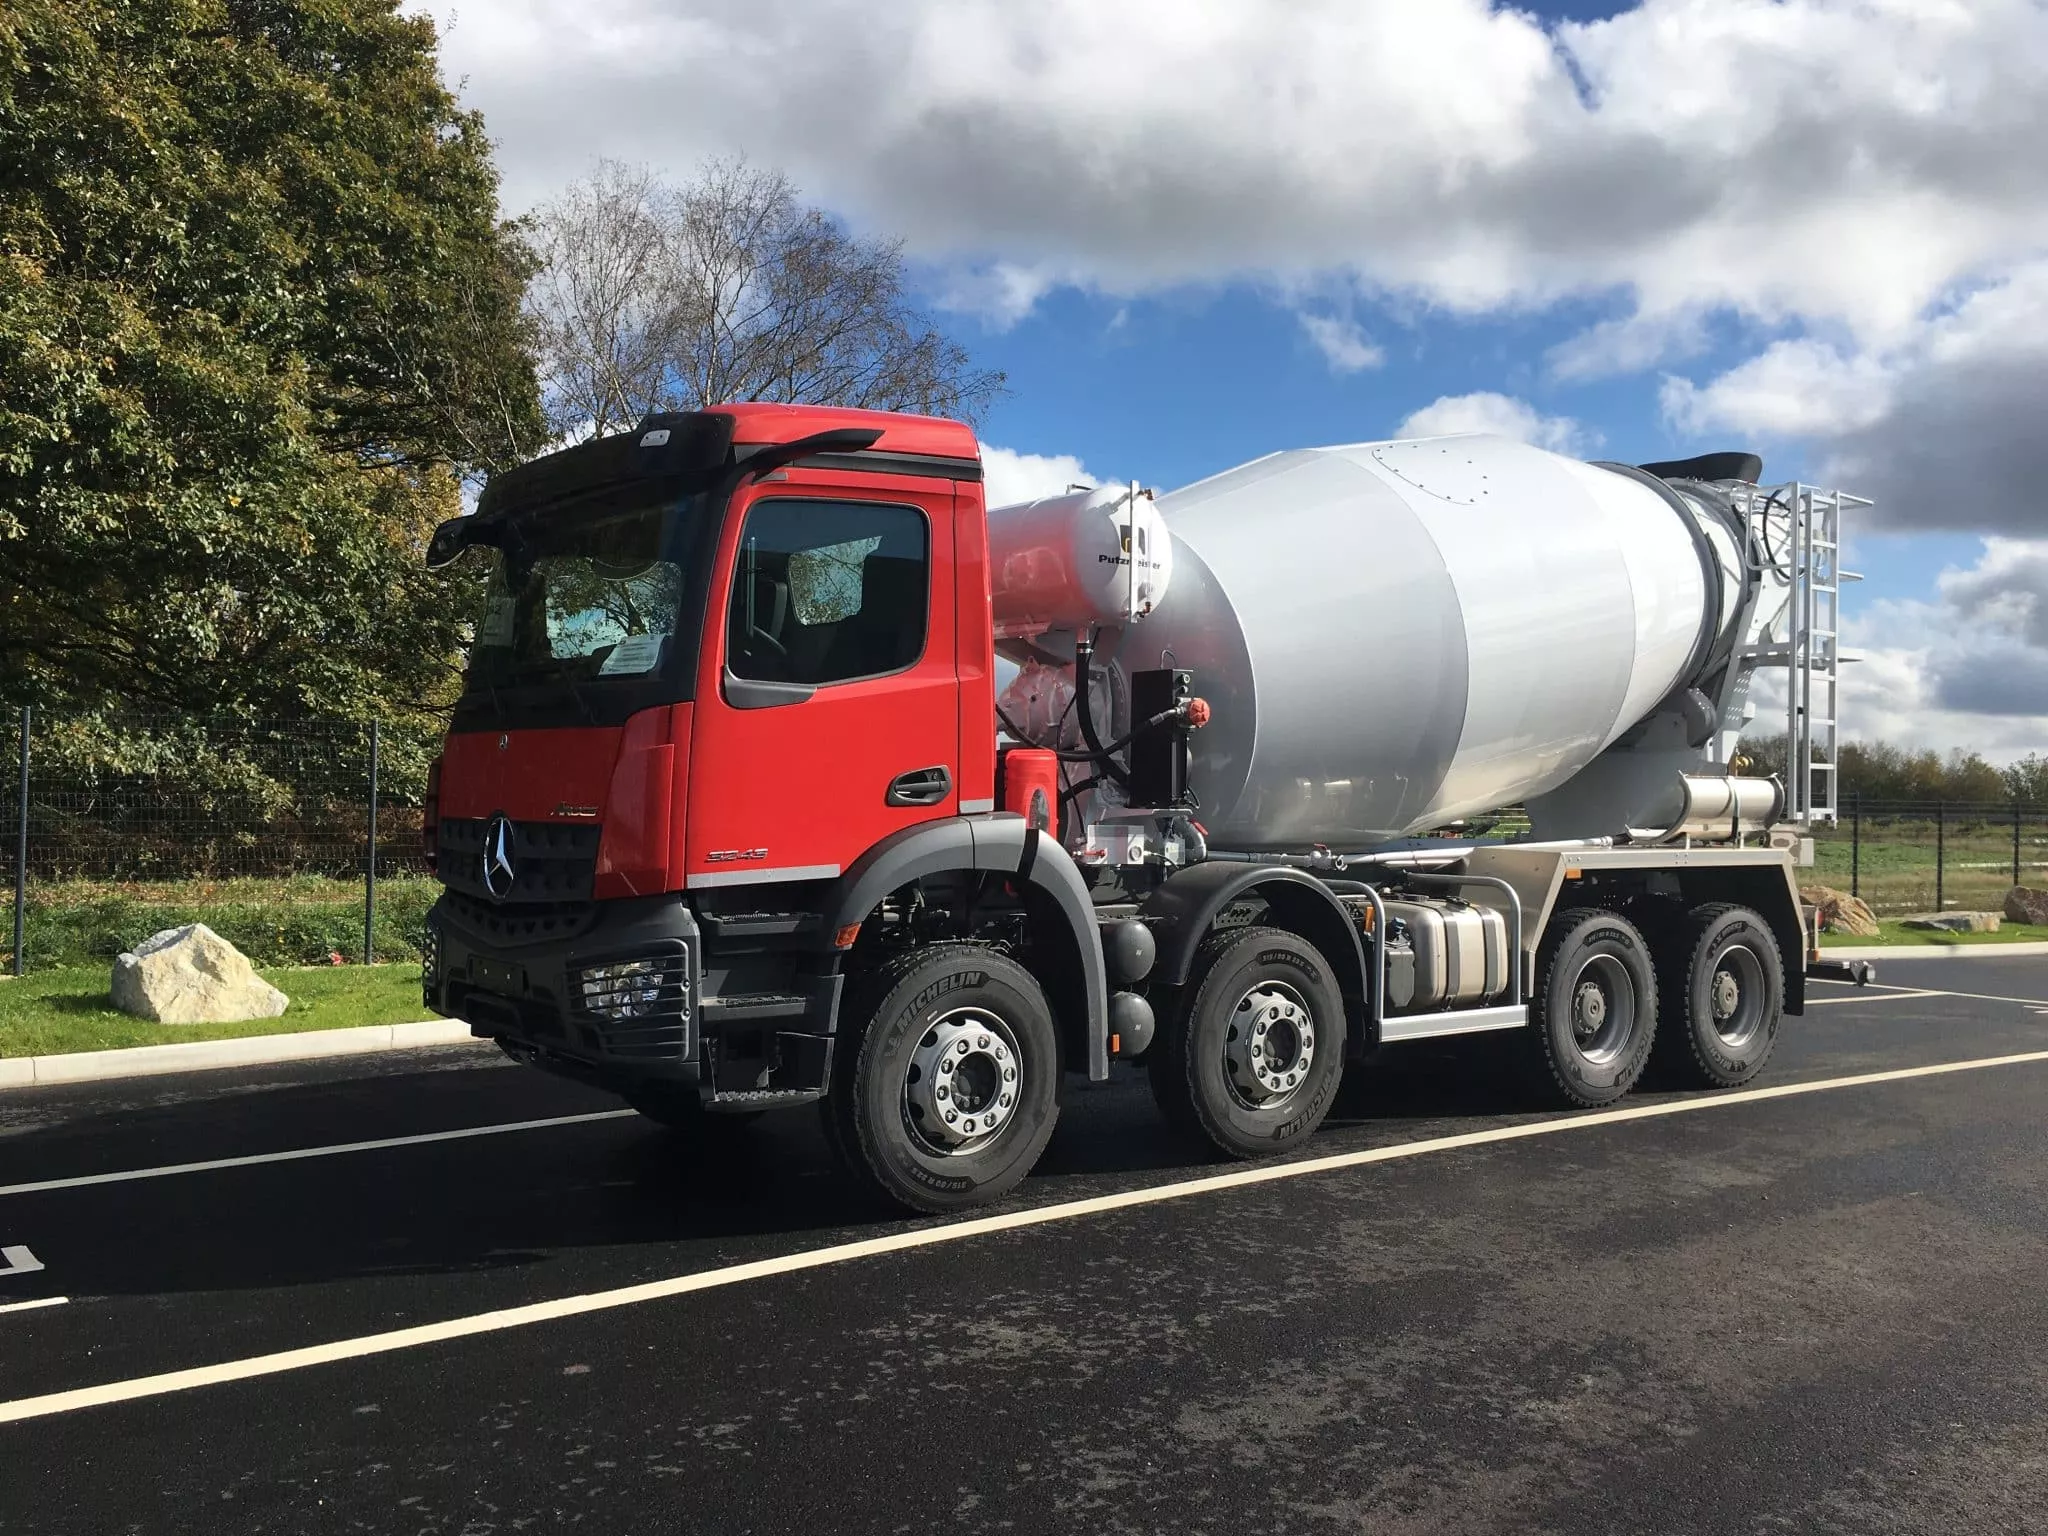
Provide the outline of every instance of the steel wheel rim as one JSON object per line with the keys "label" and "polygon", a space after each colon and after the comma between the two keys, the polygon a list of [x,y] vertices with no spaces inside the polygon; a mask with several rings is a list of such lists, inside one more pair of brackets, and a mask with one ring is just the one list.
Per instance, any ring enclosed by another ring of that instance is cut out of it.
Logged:
{"label": "steel wheel rim", "polygon": [[1762,1031],[1765,1020],[1765,987],[1763,962],[1756,952],[1744,943],[1730,946],[1717,957],[1707,985],[1708,1010],[1712,1028],[1719,1041],[1734,1050],[1748,1046]]}
{"label": "steel wheel rim", "polygon": [[906,1131],[919,1149],[933,1157],[967,1157],[984,1152],[1004,1136],[1016,1121],[1026,1083],[1024,1058],[1011,1027],[988,1009],[969,1006],[949,1011],[927,1025],[906,1061],[900,1093],[900,1112]]}
{"label": "steel wheel rim", "polygon": [[1222,1052],[1224,1079],[1232,1098],[1242,1107],[1256,1112],[1286,1108],[1305,1090],[1319,1045],[1314,1016],[1301,993],[1285,982],[1269,981],[1253,985],[1238,1000],[1227,1023]]}
{"label": "steel wheel rim", "polygon": [[1633,1040],[1639,1023],[1640,1001],[1636,984],[1626,965],[1616,956],[1601,953],[1588,959],[1573,980],[1568,1005],[1568,1015],[1575,1047],[1587,1062],[1605,1066],[1623,1057]]}

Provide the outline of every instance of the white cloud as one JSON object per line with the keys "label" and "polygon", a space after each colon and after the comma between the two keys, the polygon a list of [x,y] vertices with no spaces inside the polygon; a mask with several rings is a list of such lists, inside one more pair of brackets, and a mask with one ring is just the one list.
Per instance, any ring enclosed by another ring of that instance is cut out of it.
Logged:
{"label": "white cloud", "polygon": [[[1997,763],[2035,752],[2048,754],[2048,542],[1988,538],[1975,565],[1941,572],[1933,600],[1892,599],[1854,605],[1844,616],[1844,645],[1864,659],[1843,667],[1842,714],[1844,739],[1880,739],[1915,748],[1975,750]],[[1757,735],[1783,731],[1781,673],[1759,673]]]}
{"label": "white cloud", "polygon": [[986,504],[993,508],[1060,494],[1074,485],[1094,486],[1097,482],[1077,457],[1070,455],[1041,455],[1017,452],[1007,448],[985,444],[981,448]]}
{"label": "white cloud", "polygon": [[1393,433],[1396,438],[1426,437],[1467,433],[1491,433],[1566,454],[1579,455],[1596,446],[1600,438],[1569,417],[1546,417],[1525,401],[1497,393],[1484,392],[1441,398],[1408,416]]}
{"label": "white cloud", "polygon": [[1875,526],[1926,528],[1931,526],[2048,535],[2048,434],[2042,429],[2048,393],[2048,260],[2030,262],[1923,316],[1915,325],[1885,343],[1842,349],[1810,339],[1785,341],[1701,387],[1682,379],[1666,380],[1662,399],[1668,418],[1687,433],[1734,430],[1760,443],[1803,440],[1811,446],[1819,475],[1879,502],[1866,519]]}
{"label": "white cloud", "polygon": [[1055,281],[1125,292],[1249,277],[1282,281],[1331,274],[1468,312],[1540,304],[1568,294],[1618,294],[1628,318],[1591,341],[1572,367],[1647,363],[1709,311],[1826,320],[1867,343],[1901,332],[1943,292],[2048,242],[2047,7],[2027,0],[1651,0],[1606,21],[1549,27],[1519,9],[1472,0],[1298,0],[1278,26],[1270,0],[1035,0],[901,0],[886,7],[820,0],[477,0],[450,37],[444,57],[498,140],[512,205],[530,204],[605,153],[683,171],[703,155],[739,153],[789,169],[807,192],[866,228],[905,237],[912,255],[964,273],[957,297],[1011,319]]}
{"label": "white cloud", "polygon": [[1300,312],[1298,319],[1309,340],[1321,352],[1332,371],[1339,374],[1347,374],[1378,367],[1384,360],[1383,350],[1372,343],[1358,324],[1351,319]]}
{"label": "white cloud", "polygon": [[1842,435],[1881,422],[1889,408],[1892,380],[1883,362],[1864,354],[1845,358],[1830,345],[1810,339],[1783,340],[1702,388],[1683,378],[1667,378],[1660,395],[1664,411],[1671,423],[1693,434],[1718,428],[1776,438]]}

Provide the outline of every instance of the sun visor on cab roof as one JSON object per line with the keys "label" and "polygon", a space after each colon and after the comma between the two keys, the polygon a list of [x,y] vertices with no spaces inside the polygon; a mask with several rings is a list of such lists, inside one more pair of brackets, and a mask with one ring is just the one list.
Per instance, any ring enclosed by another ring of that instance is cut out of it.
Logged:
{"label": "sun visor on cab roof", "polygon": [[522,505],[543,504],[592,488],[646,479],[681,479],[712,474],[727,466],[735,427],[733,416],[715,412],[683,412],[649,415],[630,431],[596,439],[552,453],[492,476],[479,497],[476,516],[485,517]]}

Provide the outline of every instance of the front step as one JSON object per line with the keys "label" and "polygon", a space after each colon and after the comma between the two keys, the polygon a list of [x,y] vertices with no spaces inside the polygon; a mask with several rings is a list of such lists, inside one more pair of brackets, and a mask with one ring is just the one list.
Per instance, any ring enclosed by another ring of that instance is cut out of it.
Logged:
{"label": "front step", "polygon": [[802,1017],[809,1006],[809,999],[799,995],[761,993],[757,994],[729,994],[705,999],[700,1007],[705,1021],[715,1020],[722,1023]]}

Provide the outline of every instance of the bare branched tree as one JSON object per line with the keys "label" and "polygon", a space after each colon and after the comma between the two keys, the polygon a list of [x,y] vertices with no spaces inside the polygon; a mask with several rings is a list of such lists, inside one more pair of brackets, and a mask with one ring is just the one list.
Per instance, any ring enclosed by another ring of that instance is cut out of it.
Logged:
{"label": "bare branched tree", "polygon": [[547,400],[558,434],[573,438],[622,430],[646,414],[733,401],[762,400],[910,411],[974,419],[1004,389],[1001,373],[975,369],[966,350],[938,330],[906,297],[901,244],[855,238],[827,213],[804,205],[785,176],[738,162],[709,162],[687,185],[670,185],[643,168],[605,162],[533,217],[540,269],[529,298],[539,327]]}

